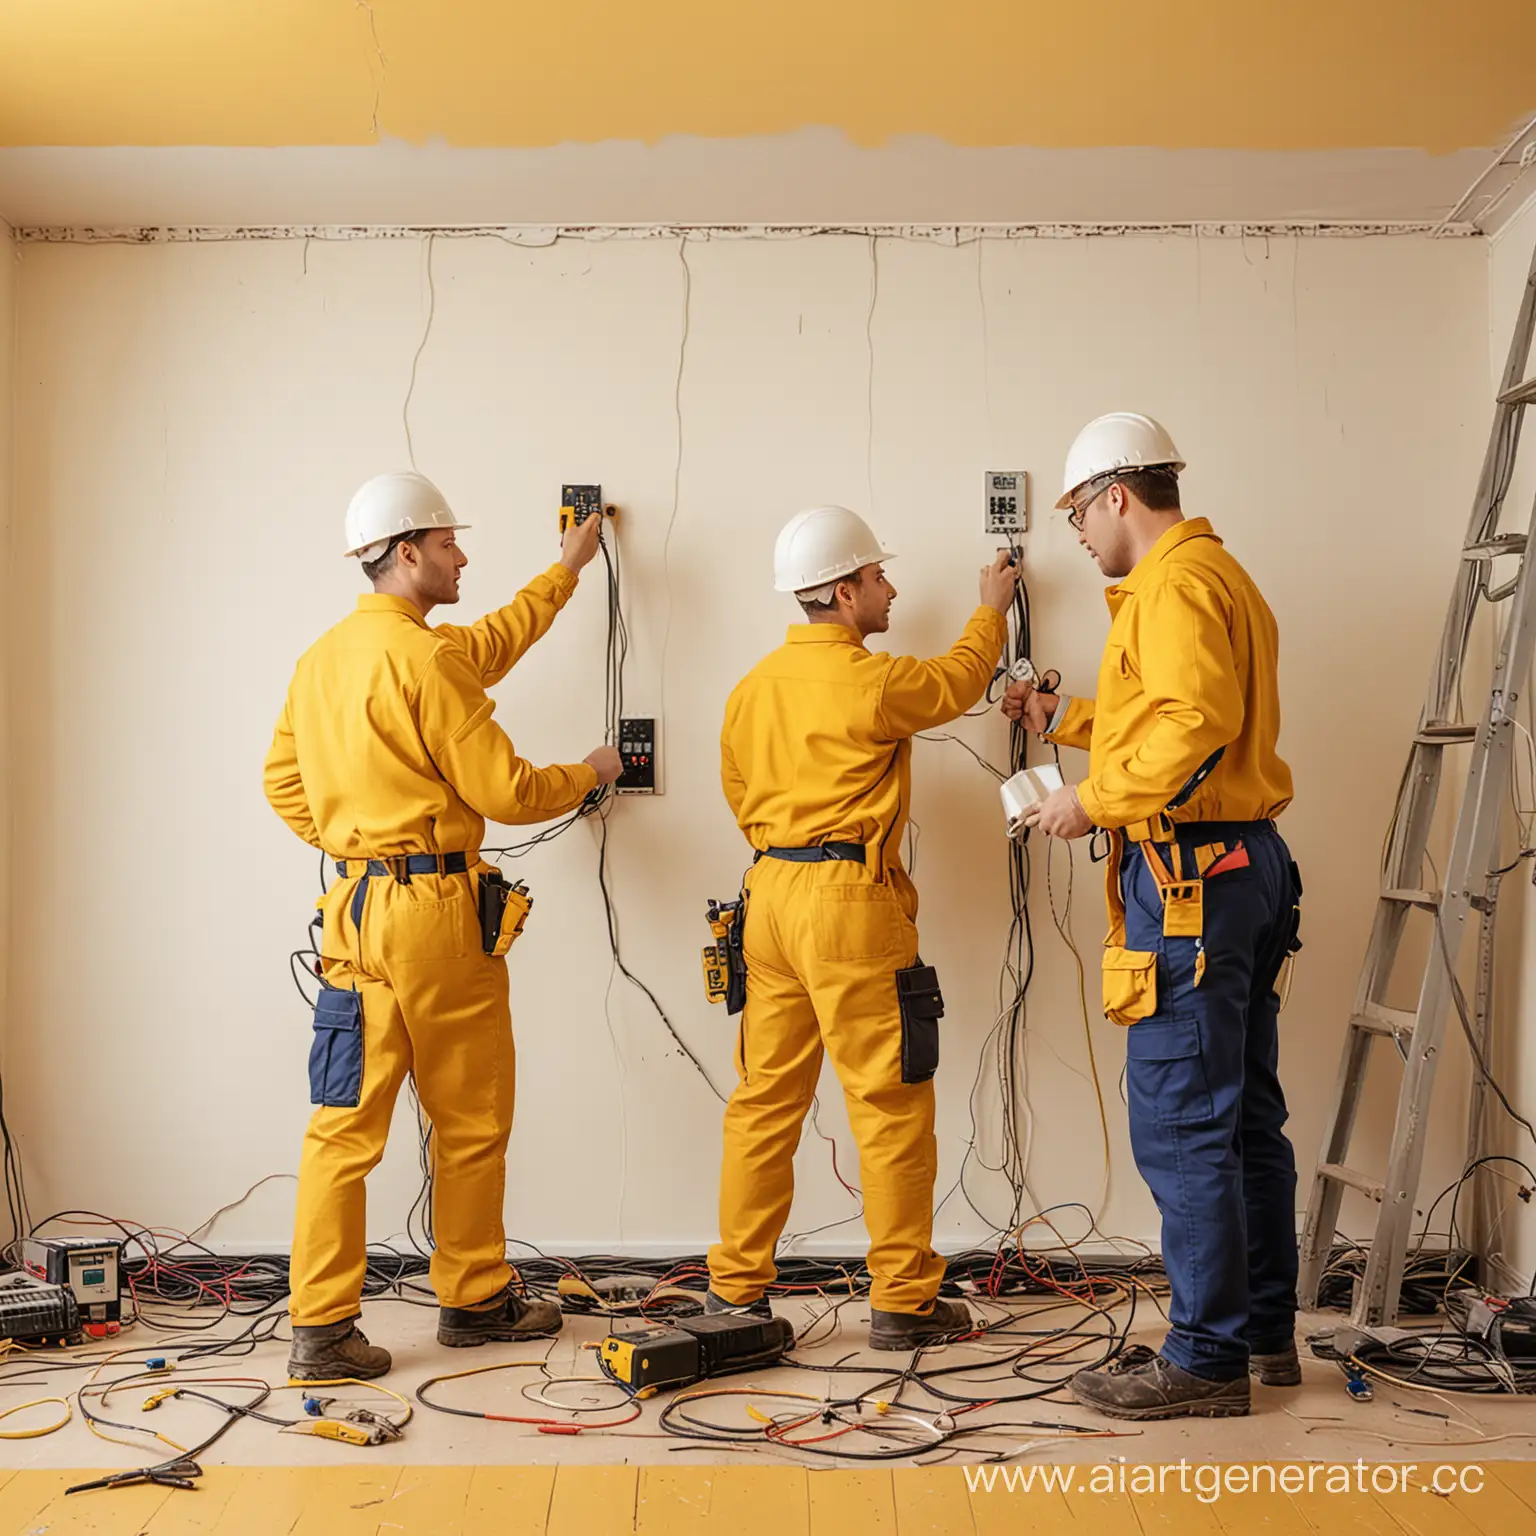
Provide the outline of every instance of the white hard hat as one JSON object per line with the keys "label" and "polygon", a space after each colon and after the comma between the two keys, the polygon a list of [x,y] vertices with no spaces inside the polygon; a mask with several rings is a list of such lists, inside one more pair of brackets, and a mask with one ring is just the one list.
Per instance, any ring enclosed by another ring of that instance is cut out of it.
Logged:
{"label": "white hard hat", "polygon": [[471,526],[457,521],[441,492],[429,479],[413,470],[381,474],[367,481],[353,496],[345,514],[346,553],[368,563],[383,555],[391,538],[401,534],[432,529],[455,529]]}
{"label": "white hard hat", "polygon": [[1186,464],[1165,428],[1152,418],[1136,413],[1116,412],[1100,416],[1083,428],[1071,446],[1066,461],[1063,493],[1056,505],[1059,510],[1068,507],[1075,491],[1090,480],[1115,471],[1165,466],[1175,471],[1182,471]]}
{"label": "white hard hat", "polygon": [[822,506],[800,512],[784,526],[777,538],[774,555],[776,591],[797,593],[816,589],[852,574],[865,566],[893,558],[881,545],[865,521],[855,513],[840,506]]}

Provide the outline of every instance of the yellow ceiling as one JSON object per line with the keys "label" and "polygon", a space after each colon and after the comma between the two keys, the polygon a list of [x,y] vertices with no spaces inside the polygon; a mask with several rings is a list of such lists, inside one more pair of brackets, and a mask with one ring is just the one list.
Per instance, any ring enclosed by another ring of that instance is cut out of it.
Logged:
{"label": "yellow ceiling", "polygon": [[1233,148],[1271,150],[1397,147],[1441,152],[1502,142],[1536,107],[1536,4],[1531,0],[977,0],[451,0],[0,0],[0,145],[362,145],[384,136],[478,147],[541,147],[564,142],[771,135],[815,124],[839,128],[861,146],[919,133],[964,146]]}

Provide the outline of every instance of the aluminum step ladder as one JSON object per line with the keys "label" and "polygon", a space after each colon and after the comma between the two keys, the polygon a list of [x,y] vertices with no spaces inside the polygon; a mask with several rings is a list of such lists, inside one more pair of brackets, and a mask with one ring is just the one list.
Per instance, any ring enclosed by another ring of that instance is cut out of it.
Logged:
{"label": "aluminum step ladder", "polygon": [[[1362,1192],[1378,1205],[1374,1237],[1353,1299],[1352,1322],[1363,1327],[1395,1322],[1424,1152],[1428,1113],[1449,1010],[1454,1005],[1479,1060],[1486,1063],[1499,830],[1511,772],[1515,705],[1531,671],[1536,622],[1536,562],[1525,557],[1536,544],[1536,503],[1526,533],[1500,532],[1501,511],[1512,479],[1524,413],[1536,400],[1536,378],[1529,367],[1536,316],[1536,256],[1534,252],[1494,412],[1492,429],[1438,655],[1400,789],[1385,854],[1375,918],[1342,1053],[1335,1103],[1315,1177],[1302,1240],[1299,1292],[1302,1307],[1315,1308],[1346,1188]],[[1403,1068],[1387,1168],[1379,1178],[1350,1165],[1350,1146],[1373,1046],[1382,1039]],[[1467,644],[1482,605],[1507,603],[1481,719],[1474,723],[1459,718]],[[1470,743],[1470,760],[1446,868],[1436,875],[1428,844],[1448,746]],[[1433,919],[1422,970],[1398,961],[1408,917],[1418,911]],[[1472,914],[1479,929],[1477,981],[1470,1005],[1454,973]],[[1477,1156],[1486,1074],[1475,1067],[1469,1164]],[[1415,1007],[1391,1006],[1389,997],[1407,995],[1409,978],[1418,986]]]}

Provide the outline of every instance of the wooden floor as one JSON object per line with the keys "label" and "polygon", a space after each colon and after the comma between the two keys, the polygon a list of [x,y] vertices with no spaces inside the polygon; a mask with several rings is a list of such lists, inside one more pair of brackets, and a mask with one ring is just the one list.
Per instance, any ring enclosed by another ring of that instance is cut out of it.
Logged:
{"label": "wooden floor", "polygon": [[1178,1490],[1176,1475],[1165,1494],[970,1491],[961,1468],[808,1471],[787,1466],[367,1466],[341,1468],[209,1467],[196,1492],[137,1487],[64,1497],[63,1488],[92,1473],[0,1469],[0,1536],[168,1536],[208,1532],[223,1536],[589,1536],[724,1532],[737,1536],[1092,1536],[1321,1536],[1357,1531],[1382,1536],[1513,1536],[1536,1529],[1536,1464],[1489,1462],[1483,1492],[1443,1497],[1418,1486],[1391,1495],[1234,1493],[1210,1503]]}

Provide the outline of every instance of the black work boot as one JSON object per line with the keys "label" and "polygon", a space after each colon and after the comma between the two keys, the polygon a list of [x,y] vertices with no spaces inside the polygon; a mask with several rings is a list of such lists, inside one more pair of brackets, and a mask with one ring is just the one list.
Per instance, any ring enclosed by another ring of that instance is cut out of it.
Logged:
{"label": "black work boot", "polygon": [[1301,1385],[1302,1377],[1297,1348],[1294,1339],[1281,1351],[1267,1353],[1250,1353],[1249,1371],[1262,1385],[1275,1387],[1287,1387]]}
{"label": "black work boot", "polygon": [[1235,1380],[1219,1382],[1195,1376],[1144,1346],[1132,1346],[1104,1368],[1079,1372],[1070,1383],[1075,1399],[1109,1417],[1138,1420],[1157,1420],[1183,1416],[1208,1417],[1246,1416],[1250,1409],[1250,1386],[1247,1374]]}
{"label": "black work boot", "polygon": [[390,1371],[392,1360],[388,1350],[370,1345],[352,1318],[334,1324],[315,1326],[293,1326],[288,1368],[289,1380],[310,1381],[377,1378]]}
{"label": "black work boot", "polygon": [[520,1298],[508,1287],[486,1303],[467,1308],[440,1307],[437,1334],[438,1343],[450,1347],[471,1347],[498,1341],[512,1342],[554,1336],[563,1326],[563,1316],[557,1302]]}
{"label": "black work boot", "polygon": [[975,1323],[967,1307],[961,1302],[936,1299],[928,1311],[919,1313],[891,1312],[872,1307],[869,1337],[870,1349],[890,1351],[907,1350],[945,1342],[975,1332]]}
{"label": "black work boot", "polygon": [[764,1319],[771,1319],[773,1315],[768,1298],[764,1295],[749,1303],[731,1303],[711,1290],[707,1290],[704,1308],[706,1315],[717,1315],[730,1313]]}

